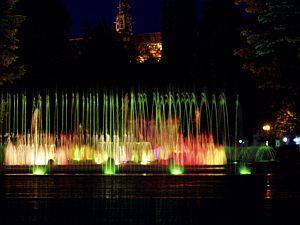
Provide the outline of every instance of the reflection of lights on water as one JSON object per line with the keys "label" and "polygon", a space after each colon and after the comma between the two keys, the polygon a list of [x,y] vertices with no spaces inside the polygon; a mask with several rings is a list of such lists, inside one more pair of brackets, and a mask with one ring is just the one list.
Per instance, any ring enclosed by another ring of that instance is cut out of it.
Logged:
{"label": "reflection of lights on water", "polygon": [[265,189],[264,197],[268,199],[272,198],[272,189],[270,183],[270,176],[273,174],[269,174],[267,177]]}
{"label": "reflection of lights on water", "polygon": [[266,186],[265,197],[266,198],[270,199],[271,197],[272,199],[272,192],[271,187],[268,183]]}

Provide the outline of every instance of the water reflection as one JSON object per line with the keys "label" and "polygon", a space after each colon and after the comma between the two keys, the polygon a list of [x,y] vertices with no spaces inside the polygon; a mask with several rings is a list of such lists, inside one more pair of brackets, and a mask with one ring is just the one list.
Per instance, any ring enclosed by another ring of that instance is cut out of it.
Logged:
{"label": "water reflection", "polygon": [[272,189],[271,178],[272,174],[266,174],[266,178],[265,191],[264,197],[267,199],[273,198],[272,197]]}
{"label": "water reflection", "polygon": [[[6,198],[103,198],[107,199],[124,198],[143,198],[147,197],[156,198],[223,198],[223,187],[227,178],[222,179],[220,173],[215,176],[211,174],[199,176],[194,175],[184,176],[152,175],[145,176],[139,175],[120,175],[116,176],[90,175],[69,175],[51,175],[43,176],[25,175],[21,176],[17,175],[3,176],[4,186],[5,190],[4,193]],[[221,177],[216,179],[217,175]]]}
{"label": "water reflection", "polygon": [[[235,176],[231,175],[205,176],[188,175],[182,176],[152,175],[121,175],[115,176],[91,175],[67,175],[48,175],[44,176],[24,175],[0,175],[1,217],[1,224],[81,224],[85,225],[94,224],[182,224],[233,224],[267,224],[282,220],[288,215],[287,221],[294,219],[297,214],[292,209],[291,204],[300,199],[299,185],[289,186],[291,181],[284,176],[267,175]],[[287,207],[280,203],[289,203],[289,213],[284,213],[280,211]]]}

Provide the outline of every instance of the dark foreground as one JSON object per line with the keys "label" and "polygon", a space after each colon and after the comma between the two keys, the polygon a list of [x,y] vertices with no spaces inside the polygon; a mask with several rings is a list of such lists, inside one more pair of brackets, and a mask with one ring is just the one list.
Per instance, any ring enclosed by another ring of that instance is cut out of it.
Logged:
{"label": "dark foreground", "polygon": [[297,172],[265,173],[250,175],[231,175],[220,173],[214,174],[210,173],[175,176],[160,174],[137,174],[109,176],[94,174],[56,174],[42,176],[26,174],[0,175],[0,224],[70,224],[75,225],[80,224],[84,225],[97,224],[129,224],[136,225],[159,224],[215,224],[222,225],[249,224],[253,225],[268,224],[299,224],[300,184],[298,183],[299,177]]}

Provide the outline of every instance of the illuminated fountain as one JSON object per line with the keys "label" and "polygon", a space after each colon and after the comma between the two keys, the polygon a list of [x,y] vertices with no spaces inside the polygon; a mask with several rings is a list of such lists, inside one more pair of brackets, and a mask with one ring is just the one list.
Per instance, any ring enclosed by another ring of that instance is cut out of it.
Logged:
{"label": "illuminated fountain", "polygon": [[1,105],[2,119],[1,130],[4,149],[4,155],[3,164],[7,166],[22,165],[47,165],[50,161],[57,165],[92,164],[105,164],[109,158],[117,165],[133,163],[142,165],[155,164],[167,165],[171,158],[174,166],[223,165],[227,163],[225,148],[229,143],[228,120],[226,100],[224,93],[217,97],[213,94],[210,102],[205,92],[198,97],[195,93],[175,93],[170,91],[166,93],[154,92],[150,98],[145,93],[131,91],[128,95],[105,91],[101,94],[97,91],[82,92],[74,91],[71,92],[37,94],[30,96],[25,93],[6,93],[1,95]]}

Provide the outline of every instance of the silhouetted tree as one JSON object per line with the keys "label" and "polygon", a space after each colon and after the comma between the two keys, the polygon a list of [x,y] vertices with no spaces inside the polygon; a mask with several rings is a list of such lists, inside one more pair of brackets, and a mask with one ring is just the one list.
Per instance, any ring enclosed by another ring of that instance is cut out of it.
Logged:
{"label": "silhouetted tree", "polygon": [[288,0],[284,1],[278,0],[267,0],[263,1],[257,0],[235,0],[236,4],[243,6],[249,17],[249,23],[243,28],[241,33],[245,37],[246,41],[240,48],[235,49],[234,54],[243,59],[242,68],[250,72],[256,80],[258,88],[260,89],[262,98],[260,97],[262,117],[270,121],[273,121],[274,135],[281,135],[286,132],[295,132],[299,127],[299,123],[296,118],[300,111],[300,109],[297,103],[300,99],[299,87],[300,81],[299,77],[300,69],[300,28],[299,24],[300,18],[300,9],[298,0]]}
{"label": "silhouetted tree", "polygon": [[[114,82],[118,79],[113,79],[110,74],[115,74],[119,79],[123,79],[116,72],[121,72],[125,74],[130,61],[129,58],[128,49],[124,48],[120,39],[118,39],[118,35],[113,29],[109,27],[105,21],[101,21],[98,25],[94,26],[87,26],[85,29],[85,34],[81,44],[81,55],[79,61],[80,67],[81,67],[80,71],[85,72],[86,76],[90,78],[104,83],[107,82]],[[109,74],[104,72],[109,70]]]}
{"label": "silhouetted tree", "polygon": [[196,57],[198,67],[195,68],[200,80],[206,82],[216,88],[231,87],[236,87],[239,80],[236,74],[239,74],[238,61],[232,54],[233,50],[238,46],[241,40],[238,28],[243,21],[241,10],[231,1],[223,0],[203,0],[203,16],[201,20],[199,20],[199,28],[197,29],[196,38],[198,39],[198,43]]}
{"label": "silhouetted tree", "polygon": [[33,79],[38,80],[53,79],[63,78],[66,67],[69,62],[69,42],[67,37],[71,20],[62,0],[21,0],[18,9],[18,11],[27,17],[20,31],[20,41],[21,45],[20,47],[22,59],[24,62],[27,73],[26,76],[29,80]]}
{"label": "silhouetted tree", "polygon": [[16,79],[20,78],[25,72],[24,67],[20,62],[17,53],[19,42],[17,35],[18,30],[24,20],[24,16],[17,14],[13,9],[17,1],[15,0],[1,0],[0,5],[0,86],[4,81],[9,81],[11,82]]}
{"label": "silhouetted tree", "polygon": [[300,131],[299,129],[300,127],[300,119],[299,113],[296,112],[296,110],[294,106],[290,104],[285,104],[281,109],[276,112],[275,117],[273,128],[273,132],[276,137],[282,137],[286,135],[292,135]]}
{"label": "silhouetted tree", "polygon": [[300,71],[300,28],[299,24],[300,18],[300,9],[298,0],[288,0],[284,1],[278,0],[268,0],[264,1],[256,0],[236,0],[236,4],[245,4],[247,12],[254,15],[254,17],[251,24],[242,31],[243,36],[246,38],[247,45],[244,46],[235,50],[234,54],[239,56],[245,59],[242,66],[245,70],[248,70],[258,78],[260,87],[263,88],[285,88],[293,89],[293,91],[298,90],[299,82],[298,78]]}

